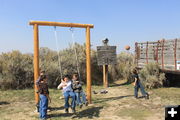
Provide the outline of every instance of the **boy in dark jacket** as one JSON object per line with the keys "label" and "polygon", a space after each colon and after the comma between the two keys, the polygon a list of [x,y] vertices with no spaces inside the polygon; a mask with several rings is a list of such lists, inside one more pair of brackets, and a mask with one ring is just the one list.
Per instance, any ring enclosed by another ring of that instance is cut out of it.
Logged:
{"label": "boy in dark jacket", "polygon": [[40,100],[39,109],[40,115],[40,119],[45,120],[47,117],[48,101],[51,102],[51,100],[49,96],[49,92],[48,87],[47,80],[46,76],[42,76],[40,80],[38,85],[39,91]]}
{"label": "boy in dark jacket", "polygon": [[[35,92],[39,93],[39,86],[40,82],[45,75],[46,77],[45,72],[46,71],[40,71],[40,74],[37,80],[36,79],[36,83],[38,91]],[[39,106],[40,102],[39,100],[36,106],[37,108],[37,112],[39,112],[39,108],[40,104]]]}
{"label": "boy in dark jacket", "polygon": [[[75,92],[77,104],[78,106],[79,104],[80,108],[83,106],[83,102],[86,106],[88,104],[86,99],[86,95],[84,93],[82,88],[82,84],[79,80],[78,78],[78,74],[73,74],[72,79],[72,87],[74,92]],[[82,101],[81,99],[82,96]]]}
{"label": "boy in dark jacket", "polygon": [[134,88],[134,94],[135,98],[138,98],[138,91],[140,87],[141,92],[144,98],[145,97],[147,99],[149,99],[149,95],[145,90],[143,86],[140,81],[138,73],[136,69],[133,69],[133,73],[134,83],[133,82]]}

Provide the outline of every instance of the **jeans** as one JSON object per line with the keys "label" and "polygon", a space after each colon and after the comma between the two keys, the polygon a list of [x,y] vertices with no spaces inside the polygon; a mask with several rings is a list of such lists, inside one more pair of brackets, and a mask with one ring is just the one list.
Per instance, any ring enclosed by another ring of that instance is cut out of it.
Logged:
{"label": "jeans", "polygon": [[[83,91],[81,92],[75,92],[76,98],[76,103],[79,105],[83,104],[84,102],[84,105],[87,101],[86,100],[86,96],[84,92]],[[82,100],[81,98],[82,96]]]}
{"label": "jeans", "polygon": [[40,94],[40,102],[39,106],[40,104],[39,108],[40,118],[43,119],[47,118],[47,113],[48,103],[48,99],[46,95]]}
{"label": "jeans", "polygon": [[80,92],[75,92],[76,97],[76,101],[77,105],[81,105],[82,103],[80,96]]}
{"label": "jeans", "polygon": [[80,93],[80,97],[82,97],[82,103],[86,104],[85,103],[87,102],[85,93],[83,91],[81,92]]}
{"label": "jeans", "polygon": [[76,102],[75,104],[76,100],[75,102],[76,98],[75,93],[71,91],[67,91],[62,94],[64,94],[65,102],[65,107],[66,109],[70,107],[69,102],[69,97],[72,97],[71,107],[74,108],[76,107]]}
{"label": "jeans", "polygon": [[134,96],[137,97],[138,97],[138,92],[139,88],[140,88],[142,95],[145,96],[148,94],[146,93],[144,88],[140,81],[137,81],[135,86],[134,89]]}

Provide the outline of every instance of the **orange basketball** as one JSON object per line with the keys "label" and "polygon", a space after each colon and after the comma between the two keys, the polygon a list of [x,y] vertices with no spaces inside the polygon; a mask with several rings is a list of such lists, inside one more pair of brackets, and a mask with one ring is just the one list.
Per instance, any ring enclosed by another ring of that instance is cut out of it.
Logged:
{"label": "orange basketball", "polygon": [[127,50],[130,50],[130,46],[126,45],[128,46],[125,46],[126,51]]}

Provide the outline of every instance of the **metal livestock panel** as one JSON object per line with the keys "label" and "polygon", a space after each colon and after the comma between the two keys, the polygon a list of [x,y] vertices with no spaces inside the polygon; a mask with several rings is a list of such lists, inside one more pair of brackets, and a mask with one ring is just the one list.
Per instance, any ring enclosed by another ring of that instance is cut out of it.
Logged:
{"label": "metal livestock panel", "polygon": [[138,67],[142,67],[151,62],[155,62],[159,64],[160,68],[164,70],[176,71],[180,72],[180,39],[175,39],[167,40],[163,39],[155,42],[147,42],[135,43],[135,60],[136,64]]}

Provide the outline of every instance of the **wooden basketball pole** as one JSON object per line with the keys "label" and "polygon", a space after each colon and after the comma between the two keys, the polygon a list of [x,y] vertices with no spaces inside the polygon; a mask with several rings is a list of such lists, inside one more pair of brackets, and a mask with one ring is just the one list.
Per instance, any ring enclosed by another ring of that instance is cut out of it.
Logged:
{"label": "wooden basketball pole", "polygon": [[103,80],[104,88],[107,88],[108,86],[108,65],[103,65]]}

